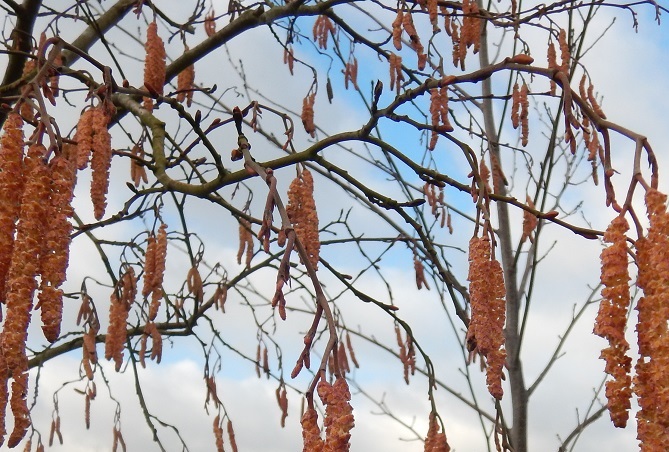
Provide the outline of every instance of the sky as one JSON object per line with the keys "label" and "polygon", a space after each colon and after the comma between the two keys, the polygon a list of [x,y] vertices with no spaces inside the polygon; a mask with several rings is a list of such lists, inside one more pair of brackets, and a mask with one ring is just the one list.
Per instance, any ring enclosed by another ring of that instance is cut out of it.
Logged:
{"label": "sky", "polygon": [[[617,11],[614,23],[584,60],[609,120],[646,135],[657,154],[663,188],[668,185],[662,175],[669,161],[666,150],[669,134],[666,117],[669,110],[669,76],[665,70],[669,55],[669,29],[653,22],[652,14],[641,13],[638,33],[632,29],[630,15]],[[419,451],[424,447],[416,438],[426,434],[429,404],[425,379],[416,375],[408,387],[403,381],[401,364],[385,352],[354,334],[353,342],[361,367],[352,374],[361,388],[352,390],[356,427],[352,432],[351,451]],[[534,381],[571,320],[598,283],[600,243],[575,239],[571,232],[550,228],[550,251],[542,261],[523,353],[528,383]],[[591,333],[597,306],[591,304],[571,332],[554,367],[533,396],[530,409],[530,450],[554,450],[588,409],[594,391],[602,382],[603,361],[596,359],[605,342]],[[267,452],[301,449],[300,397],[289,391],[289,415],[285,429],[279,428],[280,412],[275,400],[276,381],[256,378],[254,366],[222,349],[222,367],[216,378],[220,397],[232,419],[240,451]],[[166,343],[162,364],[150,364],[138,374],[149,407],[165,421],[176,426],[192,451],[213,450],[212,417],[204,412],[205,388],[200,347],[193,341]],[[75,352],[48,363],[39,373],[40,395],[32,412],[33,424],[46,436],[57,397],[64,441],[50,450],[85,451],[110,451],[115,403],[97,375],[98,397],[91,406],[91,430],[84,430],[84,404],[78,372],[79,354]],[[473,385],[484,389],[484,377],[475,365],[466,369],[452,329],[435,293],[416,290],[410,253],[392,252],[380,262],[387,280],[392,282],[394,302],[433,357],[441,379],[458,392],[469,394],[463,372],[471,372]],[[242,93],[240,79],[226,66],[228,51],[234,62],[243,57],[248,85],[262,88],[269,98],[298,108],[309,87],[308,71],[299,68],[294,77],[287,76],[278,48],[265,30],[257,30],[228,48],[215,51],[221,68],[206,63],[196,66],[197,80],[204,85],[235,86]],[[193,229],[207,245],[206,260],[239,272],[236,260],[236,223],[227,215],[215,213],[207,203],[195,200],[188,209]],[[121,406],[122,431],[130,450],[157,450],[136,401],[134,376],[131,367],[117,374],[109,364],[103,364],[104,376]],[[463,452],[484,450],[480,424],[471,410],[442,388],[435,397],[453,450]],[[330,73],[337,88],[334,103],[328,106],[321,90],[316,117],[329,133],[357,128],[366,119],[354,95],[343,91],[338,67]],[[636,450],[634,422],[623,430],[613,428],[606,414],[585,430],[574,451]],[[233,346],[253,356],[257,343],[255,330],[248,328],[248,308],[240,297],[229,299],[226,313],[214,313],[214,323]],[[352,330],[361,327],[379,340],[394,344],[392,323],[347,294],[336,301]],[[70,263],[67,286],[76,291],[85,275],[96,276],[102,285],[87,279],[92,296],[103,303],[109,292],[101,264],[93,258],[76,258]],[[282,341],[285,366],[291,369],[310,317],[292,311],[287,322],[276,324],[277,337]],[[612,218],[612,211],[603,208],[603,191],[577,188],[564,199],[568,203],[583,202],[594,228],[603,229]],[[317,178],[316,199],[321,221],[332,220],[351,203],[341,192]],[[166,286],[177,289],[190,265],[179,249],[169,248]],[[466,257],[461,251],[472,233],[465,222],[456,222],[451,255],[458,275],[464,276]],[[629,174],[633,143],[614,139],[614,166],[623,187]],[[358,274],[360,262],[349,258],[344,247],[324,248],[323,255],[344,273]],[[122,239],[140,232],[146,225],[121,224],[105,232],[105,239]],[[349,170],[383,193],[389,186],[383,178],[359,166]],[[357,283],[365,292],[388,298],[386,286],[367,274]],[[86,221],[90,203],[85,193],[88,182],[83,175],[75,205]],[[269,270],[252,281],[261,293],[272,294],[275,278]],[[127,161],[112,167],[113,185],[123,187],[127,178]],[[169,450],[181,450],[178,436],[169,428],[159,430]],[[363,232],[373,217],[357,208],[351,224]],[[81,238],[73,243],[72,256],[90,256],[89,244]],[[605,31],[615,16],[604,10],[592,26]],[[350,160],[344,150],[326,150],[326,157],[342,165]],[[110,210],[121,205],[127,193],[117,188],[110,193]],[[260,161],[278,156],[273,150],[257,145],[253,154]],[[121,53],[134,41],[118,33],[113,41]],[[232,143],[224,132],[215,136],[225,157]],[[338,284],[330,274],[320,272],[327,289],[337,294]],[[360,86],[386,74],[376,68],[365,72]],[[284,191],[292,177],[291,170],[280,170],[277,175]],[[164,1],[155,3],[177,17],[183,10]],[[130,82],[141,86],[141,74],[127,65]],[[290,384],[304,389],[310,378],[304,374]],[[289,298],[289,303],[303,303],[304,292],[296,291]],[[485,408],[493,411],[485,391],[476,391]],[[171,57],[179,56],[180,44],[171,42],[168,52]],[[228,105],[235,101],[235,89],[222,94]],[[76,27],[61,30],[65,39],[78,33]],[[66,317],[76,315],[77,304],[66,306]],[[302,57],[316,61],[314,51],[304,50]],[[189,43],[204,38],[199,29]],[[166,220],[171,226],[177,220],[167,212]],[[130,20],[127,30],[133,34],[137,26]],[[228,6],[215,1],[217,12]],[[39,334],[39,326],[32,325],[31,334]],[[308,140],[302,135],[297,142],[305,146]],[[387,132],[394,140],[400,129]],[[310,22],[306,21],[302,31],[308,34]],[[628,332],[628,339],[635,344],[633,331]],[[263,184],[248,183],[258,191]],[[273,120],[266,112],[264,125]],[[256,205],[265,201],[257,196]]]}

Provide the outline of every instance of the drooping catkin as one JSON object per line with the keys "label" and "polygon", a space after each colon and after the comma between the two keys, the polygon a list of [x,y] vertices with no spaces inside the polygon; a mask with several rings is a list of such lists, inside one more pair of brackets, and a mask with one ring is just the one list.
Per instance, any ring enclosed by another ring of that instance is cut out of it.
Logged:
{"label": "drooping catkin", "polygon": [[602,297],[593,333],[608,340],[609,348],[603,349],[600,357],[606,361],[605,372],[614,377],[606,385],[606,394],[608,401],[608,407],[612,422],[617,427],[622,428],[626,426],[629,413],[631,394],[631,378],[629,374],[631,367],[631,359],[627,354],[629,346],[624,334],[627,321],[627,312],[630,302],[629,275],[626,240],[625,232],[629,229],[627,222],[623,217],[619,216],[611,222],[604,236],[604,241],[611,244],[601,252],[601,269]]}
{"label": "drooping catkin", "polygon": [[560,49],[561,57],[560,71],[568,76],[570,67],[570,50],[566,32],[564,29],[560,29],[558,37],[558,41]]}
{"label": "drooping catkin", "polygon": [[432,128],[430,141],[428,145],[428,150],[434,150],[440,133],[453,131],[453,128],[448,118],[449,109],[448,108],[448,91],[447,84],[430,90],[430,105],[429,109],[431,114],[431,122]]}
{"label": "drooping catkin", "polygon": [[224,440],[223,436],[224,432],[221,422],[220,415],[218,415],[214,418],[213,425],[213,431],[215,439],[216,448],[217,452],[224,452]]}
{"label": "drooping catkin", "polygon": [[322,49],[327,50],[327,46],[328,38],[330,34],[334,34],[336,30],[334,24],[330,18],[324,15],[319,15],[316,20],[313,27],[313,40],[317,43],[318,47]]}
{"label": "drooping catkin", "polygon": [[459,42],[456,43],[457,32],[453,34],[453,42],[454,46],[453,51],[454,59],[454,63],[459,62],[460,67],[463,71],[465,68],[465,61],[468,47],[474,46],[474,53],[477,53],[480,47],[480,40],[481,28],[478,5],[475,0],[463,0],[462,5],[462,11],[463,15],[462,24],[460,31]]}
{"label": "drooping catkin", "polygon": [[[559,67],[557,63],[557,56],[554,42],[551,40],[548,45],[547,54],[548,69],[558,69]],[[557,86],[555,81],[551,79],[550,82],[550,94],[555,95]]]}
{"label": "drooping catkin", "polygon": [[5,285],[10,265],[17,221],[20,211],[20,203],[24,185],[23,155],[24,151],[23,121],[17,113],[12,112],[8,116],[3,127],[4,134],[0,140],[0,302],[5,303]]}
{"label": "drooping catkin", "polygon": [[88,164],[93,146],[93,137],[94,133],[93,124],[93,119],[96,114],[95,108],[87,108],[80,116],[77,125],[77,130],[74,136],[74,139],[77,144],[77,154],[76,161],[78,169],[83,170]]}
{"label": "drooping catkin", "polygon": [[[537,227],[538,223],[538,219],[535,215],[528,211],[524,210],[523,213],[523,224],[522,235],[520,241],[522,243],[529,238],[530,243],[534,243],[534,231]],[[531,197],[527,194],[526,201],[529,208],[535,209],[535,205]]]}
{"label": "drooping catkin", "polygon": [[49,222],[49,227],[46,231],[40,261],[41,284],[40,284],[39,303],[42,321],[42,328],[46,339],[52,343],[59,337],[62,312],[62,300],[63,292],[59,287],[65,282],[69,257],[70,235],[73,227],[69,221],[73,214],[72,202],[76,178],[76,165],[70,158],[76,158],[76,155],[67,156],[62,152],[53,158],[49,164],[51,192],[46,215]]}
{"label": "drooping catkin", "polygon": [[511,119],[513,128],[516,129],[520,126],[520,90],[517,82],[513,86],[512,96]]}
{"label": "drooping catkin", "polygon": [[130,309],[135,300],[137,292],[136,281],[133,267],[128,268],[113,291],[110,297],[110,304],[109,325],[105,342],[105,358],[108,360],[114,359],[116,371],[119,371],[123,362],[123,348],[124,350],[127,334],[126,325]]}
{"label": "drooping catkin", "polygon": [[440,425],[434,412],[431,412],[429,418],[429,424],[427,436],[425,439],[424,448],[424,452],[450,452],[450,447],[447,442],[446,436],[444,432],[440,432]]}
{"label": "drooping catkin", "polygon": [[398,6],[395,19],[392,23],[392,41],[395,48],[399,51],[402,49],[402,43],[401,39],[403,19],[403,8]]}
{"label": "drooping catkin", "polygon": [[304,168],[298,177],[291,182],[288,193],[288,197],[289,201],[286,209],[296,234],[303,246],[314,269],[318,268],[320,245],[317,211],[313,194],[314,190],[314,184],[313,177],[308,169]]}
{"label": "drooping catkin", "polygon": [[250,266],[253,255],[254,248],[253,235],[250,223],[247,219],[239,219],[239,246],[237,256],[238,265],[242,263],[242,258],[246,252],[245,264],[248,268]]}
{"label": "drooping catkin", "polygon": [[7,277],[7,292],[6,297],[7,313],[1,337],[3,350],[8,372],[27,370],[26,343],[28,326],[30,322],[33,305],[33,297],[37,284],[35,276],[38,272],[39,258],[42,248],[43,233],[46,220],[46,204],[43,200],[48,200],[50,179],[44,159],[46,151],[43,145],[36,144],[29,147],[25,168],[26,174],[25,188],[21,198],[21,205],[11,263]]}
{"label": "drooping catkin", "polygon": [[[163,297],[163,292],[162,288],[166,266],[167,240],[167,225],[162,222],[155,239],[155,246],[153,252],[153,265],[150,284],[151,300],[149,311],[149,320],[153,321],[156,317],[160,306],[160,302]],[[145,288],[147,283],[145,278]]]}
{"label": "drooping catkin", "polygon": [[6,411],[9,400],[9,373],[6,369],[6,363],[4,357],[4,353],[0,348],[0,447],[4,442],[6,431],[6,427],[5,423],[6,419]]}
{"label": "drooping catkin", "polygon": [[520,91],[519,100],[521,108],[520,109],[520,115],[519,115],[521,131],[521,143],[523,147],[527,146],[529,137],[529,104],[528,97],[529,89],[526,83],[523,83]]}
{"label": "drooping catkin", "polygon": [[318,414],[314,408],[308,408],[303,415],[301,420],[303,443],[303,452],[323,452],[324,442],[321,436],[321,432],[318,423]]}
{"label": "drooping catkin", "polygon": [[[149,24],[147,31],[147,38],[145,46],[146,51],[144,73],[144,85],[148,91],[162,96],[165,82],[166,54],[163,40],[159,36],[157,30],[157,23],[154,21]],[[153,99],[145,96],[144,101],[144,107],[151,112],[153,109]]]}
{"label": "drooping catkin", "polygon": [[395,90],[398,95],[404,80],[404,75],[402,69],[402,57],[391,52],[389,52],[388,61],[389,61],[390,87],[391,90]]}
{"label": "drooping catkin", "polygon": [[205,31],[208,37],[212,37],[216,33],[215,12],[212,8],[207,14],[203,22]]}
{"label": "drooping catkin", "polygon": [[13,372],[13,379],[11,387],[12,392],[10,402],[11,407],[14,420],[14,428],[7,441],[7,446],[10,448],[16,447],[24,437],[31,424],[30,417],[30,413],[27,401],[28,389],[28,371],[17,371]]}
{"label": "drooping catkin", "polygon": [[228,436],[231,447],[232,452],[238,452],[238,450],[236,442],[235,431],[234,433],[233,425],[230,419],[228,419],[226,427],[227,428]]}
{"label": "drooping catkin", "polygon": [[669,286],[666,282],[669,278],[669,214],[666,209],[667,196],[654,189],[648,189],[645,199],[650,226],[646,237],[636,240],[638,275],[637,285],[643,289],[644,295],[638,302],[636,308],[638,312],[637,335],[640,355],[635,367],[634,389],[640,409],[637,413],[637,437],[640,441],[641,451],[669,450],[669,437],[666,433],[667,425],[666,421],[669,417],[669,393],[657,389],[669,387],[669,334],[667,326],[669,319],[669,306],[666,301],[669,297]]}
{"label": "drooping catkin", "polygon": [[325,407],[325,416],[324,425],[326,432],[326,436],[323,451],[342,452],[350,450],[350,443],[351,431],[354,426],[353,408],[349,403],[351,396],[346,379],[342,377],[337,377],[333,386],[326,381],[322,381],[318,384],[317,389],[318,394]]}
{"label": "drooping catkin", "polygon": [[91,167],[92,171],[91,192],[91,198],[94,209],[94,215],[97,220],[101,220],[104,215],[107,203],[106,197],[109,186],[109,173],[112,157],[111,136],[107,128],[110,119],[102,105],[94,109],[94,114],[92,118],[92,148]]}
{"label": "drooping catkin", "polygon": [[502,399],[503,391],[501,384],[503,369],[506,357],[506,352],[504,348],[505,299],[505,289],[502,268],[498,261],[491,256],[491,240],[487,237],[473,237],[469,244],[469,271],[468,275],[471,310],[471,320],[467,334],[468,338],[474,340],[480,353],[487,359],[486,380],[490,394],[498,400]]}
{"label": "drooping catkin", "polygon": [[306,132],[313,138],[315,138],[315,133],[316,129],[314,121],[314,111],[315,97],[316,93],[315,92],[306,96],[303,100],[303,104],[301,116],[301,119]]}
{"label": "drooping catkin", "polygon": [[[176,97],[177,101],[182,102],[186,101],[188,107],[190,107],[192,103],[195,74],[194,64],[191,64],[179,73],[177,80],[177,90],[178,92]],[[189,52],[189,48],[186,44],[184,51],[184,53]]]}

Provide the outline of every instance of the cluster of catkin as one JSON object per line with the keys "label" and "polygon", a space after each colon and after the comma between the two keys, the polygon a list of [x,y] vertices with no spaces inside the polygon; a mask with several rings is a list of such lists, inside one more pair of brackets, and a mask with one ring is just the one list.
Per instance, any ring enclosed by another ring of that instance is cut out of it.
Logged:
{"label": "cluster of catkin", "polygon": [[465,61],[467,54],[467,48],[474,47],[474,53],[478,52],[480,47],[481,27],[481,20],[478,5],[476,0],[463,0],[462,5],[462,15],[463,13],[462,23],[459,32],[455,21],[449,20],[447,15],[445,22],[446,31],[452,39],[453,47],[453,64],[460,67],[463,71],[465,68]]}
{"label": "cluster of catkin", "polygon": [[636,241],[637,261],[639,271],[637,284],[643,291],[644,295],[638,302],[636,309],[638,313],[637,334],[639,350],[639,358],[635,366],[634,391],[637,396],[640,409],[637,413],[637,437],[640,441],[642,451],[660,451],[669,450],[669,393],[666,389],[669,385],[669,292],[669,214],[667,210],[667,196],[654,189],[649,189],[645,198],[650,226],[646,237]]}
{"label": "cluster of catkin", "polygon": [[318,45],[318,47],[324,50],[327,50],[327,45],[329,36],[335,33],[336,29],[332,20],[328,17],[323,15],[319,15],[316,20],[313,27],[313,39]]}
{"label": "cluster of catkin", "polygon": [[604,338],[609,342],[609,347],[602,350],[601,357],[606,361],[605,372],[612,376],[611,380],[606,382],[606,394],[608,401],[608,407],[613,424],[621,428],[626,426],[631,395],[631,358],[626,354],[630,347],[625,337],[625,329],[630,298],[628,260],[625,232],[629,229],[627,222],[624,217],[618,216],[609,225],[604,236],[604,241],[611,244],[601,252],[601,269],[602,297],[593,333]]}
{"label": "cluster of catkin", "polygon": [[100,220],[104,215],[107,202],[106,196],[109,188],[109,173],[112,157],[111,136],[108,130],[108,126],[110,118],[108,110],[101,103],[99,106],[90,108],[84,111],[80,117],[77,126],[77,131],[73,139],[77,142],[77,164],[79,169],[84,169],[90,163],[92,172],[91,191],[91,199],[93,204],[95,219]]}
{"label": "cluster of catkin", "polygon": [[[224,419],[219,414],[215,418],[213,424],[213,428],[216,444],[216,448],[217,452],[225,452],[224,443],[224,437],[223,439],[224,432],[223,425]],[[230,444],[230,450],[233,452],[237,452],[238,450],[236,442],[235,434],[231,420],[228,419],[227,424],[227,428],[228,436]]]}
{"label": "cluster of catkin", "polygon": [[[560,29],[558,33],[558,43],[560,50],[561,63],[558,65],[557,58],[557,54],[554,42],[551,40],[548,45],[547,58],[548,66],[549,68],[558,70],[568,76],[571,55],[566,32],[564,29]],[[551,95],[555,95],[556,91],[556,85],[555,81],[551,80],[550,85],[550,91]]]}
{"label": "cluster of catkin", "polygon": [[[144,79],[144,86],[151,94],[162,95],[165,82],[166,54],[163,40],[159,36],[157,30],[157,23],[154,21],[149,24],[147,31],[147,39],[145,45],[146,56],[145,56]],[[149,97],[144,97],[144,108],[149,111],[153,111],[153,99]]]}
{"label": "cluster of catkin", "polygon": [[64,150],[59,151],[47,164],[47,149],[39,143],[31,144],[24,156],[23,120],[17,113],[11,112],[3,127],[4,133],[0,141],[0,299],[6,306],[5,320],[0,337],[0,445],[5,440],[5,412],[9,402],[14,416],[14,428],[7,443],[11,448],[21,441],[30,424],[27,402],[28,366],[26,343],[33,305],[33,296],[38,289],[37,276],[41,279],[37,307],[41,312],[44,336],[52,343],[59,337],[63,294],[59,287],[64,281],[67,266],[71,227],[68,221],[72,214],[71,204],[76,174],[76,167]]}
{"label": "cluster of catkin", "polygon": [[321,436],[321,430],[318,424],[318,416],[316,411],[312,406],[306,410],[302,418],[303,452],[344,452],[350,450],[350,433],[354,425],[353,409],[349,402],[351,395],[345,378],[339,376],[332,385],[326,381],[322,381],[318,384],[317,391],[320,398],[325,407],[325,413],[324,426],[326,431],[325,440]]}
{"label": "cluster of catkin", "polygon": [[502,269],[500,264],[491,254],[491,242],[488,236],[472,238],[469,243],[469,270],[468,274],[471,311],[471,319],[467,333],[467,342],[472,352],[475,348],[487,361],[486,378],[488,389],[491,395],[500,401],[504,392],[501,383],[506,356],[506,352],[504,348],[504,327],[506,310],[505,301],[506,294]]}
{"label": "cluster of catkin", "polygon": [[448,84],[442,80],[439,87],[430,90],[430,104],[429,109],[431,116],[431,120],[432,128],[430,141],[428,147],[429,150],[434,150],[440,133],[446,132],[450,132],[454,130],[449,120],[448,115],[449,111],[448,106]]}
{"label": "cluster of catkin", "polygon": [[293,227],[298,238],[302,244],[314,269],[318,267],[320,244],[318,224],[318,217],[314,197],[314,181],[311,172],[306,168],[301,171],[300,175],[291,182],[288,193],[288,203],[286,210]]}
{"label": "cluster of catkin", "polygon": [[437,195],[437,185],[434,183],[426,182],[422,189],[424,197],[431,209],[431,214],[437,219],[439,219],[441,228],[447,227],[451,235],[453,233],[453,229],[451,221],[451,213],[446,209],[446,205],[444,199],[444,187],[439,185],[439,192]]}
{"label": "cluster of catkin", "polygon": [[400,90],[403,80],[404,82],[404,75],[402,69],[402,57],[393,53],[394,52],[389,52],[388,61],[389,59],[390,87],[391,90],[395,90],[398,95]]}
{"label": "cluster of catkin", "polygon": [[426,69],[427,55],[421,42],[413,21],[413,18],[410,9],[405,11],[401,8],[398,7],[396,17],[392,24],[392,38],[394,46],[398,51],[402,49],[402,42],[401,38],[403,30],[408,35],[410,42],[410,46],[416,53],[418,58],[417,67],[420,70]]}

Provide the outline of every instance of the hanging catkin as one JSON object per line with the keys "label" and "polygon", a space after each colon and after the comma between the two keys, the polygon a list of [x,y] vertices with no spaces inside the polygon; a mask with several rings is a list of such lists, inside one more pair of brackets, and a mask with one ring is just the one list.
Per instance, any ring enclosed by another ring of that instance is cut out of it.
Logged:
{"label": "hanging catkin", "polygon": [[[163,89],[165,82],[166,58],[166,54],[163,40],[159,36],[157,30],[157,23],[154,21],[149,24],[147,31],[147,38],[145,46],[146,51],[144,72],[144,85],[149,91],[159,95],[163,95]],[[145,96],[144,101],[144,107],[151,112],[153,109],[153,99]]]}
{"label": "hanging catkin", "polygon": [[606,394],[608,401],[608,408],[613,424],[617,427],[622,428],[626,426],[629,413],[631,394],[631,378],[629,374],[631,367],[631,358],[626,354],[630,347],[625,337],[625,329],[627,321],[627,312],[630,301],[629,276],[626,240],[625,232],[629,229],[628,225],[624,217],[617,216],[608,227],[604,236],[604,241],[612,244],[601,252],[601,269],[602,297],[593,333],[604,338],[609,342],[609,347],[603,350],[600,357],[606,361],[605,372],[612,376],[612,380],[606,381]]}
{"label": "hanging catkin", "polygon": [[288,195],[289,202],[286,209],[296,234],[306,251],[312,265],[316,270],[318,265],[320,245],[318,225],[318,217],[314,197],[313,198],[314,184],[313,177],[308,169],[304,169],[299,176],[292,181],[289,188]]}
{"label": "hanging catkin", "polygon": [[490,394],[498,400],[502,399],[503,391],[501,384],[503,368],[506,358],[506,352],[504,348],[505,298],[505,289],[502,268],[498,261],[491,256],[491,246],[489,237],[473,237],[469,244],[469,271],[468,275],[471,309],[471,319],[467,334],[469,342],[475,342],[480,353],[485,357],[487,362],[486,379]]}

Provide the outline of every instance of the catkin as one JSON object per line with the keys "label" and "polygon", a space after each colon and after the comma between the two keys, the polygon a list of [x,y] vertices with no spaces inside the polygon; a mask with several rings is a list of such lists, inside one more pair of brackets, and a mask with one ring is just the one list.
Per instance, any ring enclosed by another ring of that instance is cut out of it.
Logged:
{"label": "catkin", "polygon": [[30,417],[30,413],[27,402],[28,388],[28,372],[18,371],[13,374],[13,379],[11,387],[12,392],[10,404],[14,418],[14,427],[6,445],[10,448],[16,447],[22,440],[31,424]]}
{"label": "catkin", "polygon": [[448,108],[448,91],[447,86],[440,86],[442,87],[430,89],[430,105],[429,109],[431,114],[431,125],[432,123],[431,138],[428,147],[429,150],[434,150],[440,133],[453,131],[453,128],[448,118],[449,109]]}
{"label": "catkin", "polygon": [[77,129],[74,138],[77,144],[77,156],[76,160],[78,169],[84,169],[88,164],[93,146],[93,137],[94,133],[93,124],[93,119],[96,114],[96,108],[88,108],[80,115],[77,125]]}
{"label": "catkin", "polygon": [[[162,288],[166,266],[167,240],[167,225],[162,223],[158,231],[155,241],[154,255],[152,256],[153,262],[153,266],[150,283],[151,289],[151,302],[149,312],[149,320],[155,320],[158,312],[163,295]],[[145,278],[145,288],[147,283]]]}
{"label": "catkin", "polygon": [[91,192],[91,198],[94,209],[94,215],[97,220],[101,220],[104,215],[107,203],[106,197],[109,186],[109,173],[112,157],[111,136],[107,128],[110,119],[105,110],[101,105],[94,109],[94,115],[92,119],[92,148],[91,167],[92,171]]}
{"label": "catkin", "polygon": [[[520,242],[522,243],[526,240],[529,239],[531,243],[534,243],[534,235],[533,233],[536,228],[538,224],[538,219],[533,213],[523,210],[523,225],[522,234]],[[526,201],[529,208],[535,209],[535,205],[531,197],[527,194]]]}
{"label": "catkin", "polygon": [[[557,56],[555,46],[552,40],[548,45],[547,55],[548,69],[559,69],[557,62]],[[551,79],[550,84],[550,94],[555,95],[557,86],[555,81]]]}
{"label": "catkin", "polygon": [[[191,64],[179,73],[177,80],[177,90],[178,92],[176,97],[177,101],[182,102],[186,101],[188,107],[190,107],[192,103],[195,74],[194,64]],[[188,52],[189,47],[185,45],[184,53]]]}
{"label": "catkin", "polygon": [[643,289],[644,295],[638,302],[636,308],[638,312],[637,335],[640,355],[635,367],[634,389],[640,409],[637,413],[637,438],[641,441],[641,451],[669,450],[669,437],[666,433],[667,426],[666,421],[669,417],[669,393],[657,389],[669,387],[669,333],[667,326],[669,319],[669,305],[665,302],[669,296],[669,286],[665,283],[669,278],[669,215],[666,209],[667,196],[654,189],[648,189],[645,198],[650,226],[646,237],[636,240],[637,262],[639,270],[637,285]]}
{"label": "catkin", "polygon": [[521,134],[521,143],[523,147],[527,146],[529,137],[529,104],[528,97],[529,89],[526,83],[523,83],[520,92],[519,100],[521,108],[520,109],[520,118]]}
{"label": "catkin", "polygon": [[318,226],[318,217],[314,197],[313,198],[314,184],[313,177],[308,169],[305,168],[300,175],[291,182],[288,193],[288,197],[289,201],[286,210],[291,221],[296,234],[303,246],[314,269],[318,268],[320,245]]}
{"label": "catkin", "polygon": [[404,75],[402,71],[402,57],[391,52],[389,52],[388,61],[389,59],[390,89],[395,90],[398,95],[399,93],[404,79]]}
{"label": "catkin", "polygon": [[136,280],[134,276],[134,269],[130,266],[119,282],[116,288],[112,292],[110,299],[110,304],[109,325],[105,342],[105,358],[108,360],[114,359],[116,371],[119,371],[123,362],[123,349],[125,345],[127,334],[126,325],[129,312],[131,307],[135,300],[137,290],[136,285]]}
{"label": "catkin", "polygon": [[350,432],[354,425],[353,409],[349,402],[351,398],[351,396],[346,379],[342,377],[338,377],[332,386],[326,381],[321,381],[318,385],[317,389],[319,397],[325,406],[325,417],[324,424],[326,432],[326,437],[323,451],[332,452],[344,452],[350,450]]}
{"label": "catkin", "polygon": [[59,335],[62,312],[62,299],[63,293],[60,287],[66,279],[66,271],[69,259],[70,235],[73,227],[69,221],[73,214],[72,202],[74,189],[76,182],[76,169],[75,162],[71,160],[62,152],[52,159],[49,165],[50,174],[51,190],[46,216],[49,222],[49,227],[46,232],[40,262],[41,282],[40,286],[39,303],[45,338],[50,342],[54,342]]}
{"label": "catkin", "polygon": [[23,121],[17,113],[12,112],[8,116],[3,127],[4,134],[0,140],[0,299],[4,303],[6,290],[5,285],[10,265],[17,221],[20,211],[20,203],[24,185],[23,156],[24,148]]}
{"label": "catkin", "polygon": [[629,413],[631,394],[631,378],[629,374],[631,367],[631,359],[627,354],[629,346],[624,334],[627,321],[627,311],[630,301],[630,291],[628,283],[630,279],[628,267],[626,239],[625,233],[629,228],[624,217],[618,216],[608,227],[604,236],[604,241],[612,244],[601,252],[601,269],[602,297],[593,333],[604,338],[609,342],[609,347],[603,350],[600,357],[606,361],[605,372],[614,377],[606,385],[606,394],[608,401],[608,408],[613,424],[617,427],[622,428],[626,426]]}
{"label": "catkin", "polygon": [[303,452],[321,452],[324,446],[324,442],[320,435],[321,433],[318,423],[318,414],[314,408],[308,408],[303,415],[301,420],[303,443]]}
{"label": "catkin", "polygon": [[424,448],[424,452],[450,452],[450,447],[447,442],[446,436],[444,432],[439,432],[440,428],[437,418],[434,412],[430,412],[429,425],[427,436],[425,439]]}
{"label": "catkin", "polygon": [[498,400],[502,399],[503,391],[501,384],[503,368],[506,358],[506,352],[504,348],[505,296],[505,291],[502,268],[498,261],[491,256],[491,246],[489,237],[473,237],[469,244],[469,271],[468,275],[471,310],[471,320],[467,334],[468,339],[474,339],[479,351],[487,359],[487,367],[486,380],[490,394]]}
{"label": "catkin", "polygon": [[[154,21],[149,24],[147,31],[147,38],[145,46],[146,51],[144,73],[144,86],[151,92],[162,95],[165,82],[166,54],[163,40],[159,36],[157,32],[157,23]],[[144,101],[144,106],[148,111],[153,111],[153,99],[145,96]]]}
{"label": "catkin", "polygon": [[239,246],[237,256],[238,265],[242,263],[242,258],[246,252],[245,264],[248,268],[250,266],[253,255],[253,250],[254,246],[253,239],[253,235],[249,221],[245,219],[239,219]]}
{"label": "catkin", "polygon": [[313,138],[315,138],[315,133],[316,129],[314,121],[314,113],[315,93],[306,96],[303,100],[303,106],[301,115],[301,119],[306,132]]}
{"label": "catkin", "polygon": [[317,43],[318,47],[322,49],[327,50],[327,46],[328,38],[330,34],[334,34],[336,30],[334,25],[330,18],[324,15],[319,15],[314,24],[313,29],[313,40]]}
{"label": "catkin", "polygon": [[43,160],[46,150],[42,145],[35,144],[29,148],[25,166],[26,174],[25,190],[22,195],[20,211],[11,263],[7,278],[7,313],[2,334],[2,348],[4,352],[8,372],[27,370],[27,360],[25,346],[33,305],[33,295],[37,285],[35,277],[38,271],[39,257],[42,248],[43,230],[46,219],[45,199],[48,199],[50,181],[47,167]]}
{"label": "catkin", "polygon": [[566,32],[564,29],[560,29],[558,37],[558,41],[560,49],[561,57],[561,64],[559,68],[561,72],[568,76],[570,67],[570,50]]}

